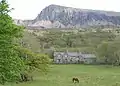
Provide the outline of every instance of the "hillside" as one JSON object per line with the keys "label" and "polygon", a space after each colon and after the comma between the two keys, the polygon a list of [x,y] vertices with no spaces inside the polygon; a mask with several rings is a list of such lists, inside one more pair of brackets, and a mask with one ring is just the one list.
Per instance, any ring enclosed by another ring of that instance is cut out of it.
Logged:
{"label": "hillside", "polygon": [[120,25],[120,12],[105,11],[95,10],[81,9],[69,7],[67,7],[56,5],[50,5],[46,7],[38,14],[38,16],[33,20],[26,20],[19,22],[18,21],[15,23],[20,24],[22,24],[30,27],[47,28],[84,28],[93,27],[95,26],[100,27],[104,26],[106,27],[115,26],[119,27]]}

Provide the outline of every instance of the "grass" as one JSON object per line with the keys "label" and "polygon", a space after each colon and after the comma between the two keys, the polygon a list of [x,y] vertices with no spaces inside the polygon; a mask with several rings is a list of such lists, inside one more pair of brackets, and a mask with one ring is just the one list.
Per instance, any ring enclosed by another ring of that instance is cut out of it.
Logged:
{"label": "grass", "polygon": [[[118,67],[113,67],[99,66],[83,65],[51,65],[50,68],[49,74],[45,75],[36,74],[35,79],[33,82],[21,83],[22,84],[12,85],[15,86],[120,86],[120,68]],[[72,78],[74,77],[78,77],[80,81],[80,83],[72,83]]]}

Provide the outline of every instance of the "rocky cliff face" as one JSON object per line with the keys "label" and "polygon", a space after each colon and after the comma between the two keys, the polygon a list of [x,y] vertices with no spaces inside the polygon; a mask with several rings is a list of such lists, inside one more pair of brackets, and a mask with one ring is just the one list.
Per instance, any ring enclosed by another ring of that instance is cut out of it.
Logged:
{"label": "rocky cliff face", "polygon": [[41,11],[36,18],[36,19],[29,21],[23,21],[22,24],[27,25],[32,27],[37,26],[37,27],[52,28],[78,28],[82,27],[99,26],[120,26],[120,12],[115,12],[105,11],[91,10],[83,9],[79,9],[68,7],[61,6],[57,5],[50,5],[48,6]]}
{"label": "rocky cliff face", "polygon": [[18,25],[24,25],[25,26],[32,25],[34,20],[26,20],[14,19],[14,23]]}

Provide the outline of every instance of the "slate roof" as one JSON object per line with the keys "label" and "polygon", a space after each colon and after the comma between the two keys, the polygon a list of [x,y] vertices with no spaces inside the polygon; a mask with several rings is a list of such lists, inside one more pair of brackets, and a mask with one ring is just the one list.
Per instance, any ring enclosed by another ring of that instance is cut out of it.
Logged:
{"label": "slate roof", "polygon": [[67,55],[72,56],[79,56],[79,53],[75,52],[68,52]]}
{"label": "slate roof", "polygon": [[97,57],[93,54],[83,54],[81,55],[85,58],[95,58]]}
{"label": "slate roof", "polygon": [[74,56],[72,57],[76,56],[74,57],[78,56],[81,56],[85,58],[95,58],[97,57],[93,54],[83,54],[80,52],[66,52],[68,53],[64,52],[54,52],[54,55],[61,54],[62,55],[66,55],[67,54],[69,56]]}

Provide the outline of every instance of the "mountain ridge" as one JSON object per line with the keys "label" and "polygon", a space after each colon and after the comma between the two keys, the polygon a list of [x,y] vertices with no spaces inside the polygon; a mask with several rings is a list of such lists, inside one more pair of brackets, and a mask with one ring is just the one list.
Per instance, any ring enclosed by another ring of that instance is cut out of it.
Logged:
{"label": "mountain ridge", "polygon": [[[119,27],[120,25],[120,12],[110,11],[97,10],[83,9],[68,7],[57,5],[52,4],[50,5],[45,7],[38,15],[34,20],[19,20],[15,23],[20,25],[22,25],[20,24],[27,26],[34,27],[38,26],[36,27],[49,28],[84,28],[82,27],[87,28],[93,26],[115,26]],[[18,22],[19,21],[21,22]]]}

